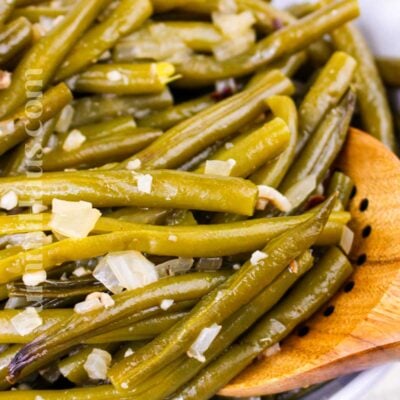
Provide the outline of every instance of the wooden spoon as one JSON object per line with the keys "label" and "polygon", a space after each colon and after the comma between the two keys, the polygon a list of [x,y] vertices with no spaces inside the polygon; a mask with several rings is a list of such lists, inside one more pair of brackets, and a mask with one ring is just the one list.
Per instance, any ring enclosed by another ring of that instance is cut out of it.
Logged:
{"label": "wooden spoon", "polygon": [[351,177],[356,184],[356,193],[351,203],[352,222],[351,227],[355,234],[355,239],[351,257],[356,270],[354,274],[336,297],[308,322],[281,344],[281,351],[273,356],[255,363],[221,391],[221,395],[238,396],[255,396],[281,392],[322,382],[342,375],[372,367],[400,357],[400,160],[374,138],[362,132],[353,129],[350,133],[345,147],[339,160],[338,168]]}

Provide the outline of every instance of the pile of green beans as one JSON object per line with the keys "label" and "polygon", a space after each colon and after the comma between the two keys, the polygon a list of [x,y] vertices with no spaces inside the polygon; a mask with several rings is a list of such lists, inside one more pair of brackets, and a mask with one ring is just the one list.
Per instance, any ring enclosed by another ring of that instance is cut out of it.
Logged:
{"label": "pile of green beans", "polygon": [[[268,348],[279,343],[333,297],[353,272],[347,255],[350,243],[344,243],[350,221],[349,204],[354,188],[351,178],[335,169],[335,161],[345,143],[350,125],[358,124],[394,151],[397,147],[392,118],[379,72],[363,36],[351,23],[359,14],[358,0],[324,0],[312,6],[281,10],[265,0],[58,0],[9,0],[0,4],[0,400],[129,400],[209,400]],[[88,365],[93,358],[102,379],[95,379]],[[234,53],[225,59],[221,58],[222,47]]]}

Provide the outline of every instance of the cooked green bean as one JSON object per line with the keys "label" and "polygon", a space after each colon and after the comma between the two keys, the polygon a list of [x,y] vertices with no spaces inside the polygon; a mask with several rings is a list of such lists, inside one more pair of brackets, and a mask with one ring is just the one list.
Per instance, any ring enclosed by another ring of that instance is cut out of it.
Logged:
{"label": "cooked green bean", "polygon": [[145,95],[129,96],[101,95],[81,98],[74,101],[73,105],[75,110],[71,126],[73,128],[114,118],[121,116],[132,116],[136,118],[145,116],[153,111],[158,111],[167,108],[173,104],[173,100],[170,91],[167,89],[161,93]]}
{"label": "cooked green bean", "polygon": [[11,84],[8,88],[0,92],[0,119],[12,113],[28,99],[29,93],[36,93],[35,97],[37,97],[39,92],[45,88],[52,78],[61,61],[72,47],[82,33],[93,21],[104,6],[106,2],[105,0],[88,0],[84,2],[78,2],[70,12],[65,17],[53,30],[43,37],[26,53],[14,72]]}
{"label": "cooked green bean", "polygon": [[12,18],[22,17],[27,18],[30,22],[35,23],[40,22],[41,18],[44,17],[55,19],[57,17],[66,15],[68,11],[68,8],[60,7],[55,8],[53,7],[42,5],[44,6],[38,5],[40,6],[30,6],[18,8],[15,9],[12,14]]}
{"label": "cooked green bean", "polygon": [[206,85],[216,80],[231,77],[239,77],[254,72],[257,68],[304,49],[313,42],[320,37],[359,15],[359,8],[356,0],[334,0],[322,8],[299,20],[295,23],[277,31],[258,42],[250,51],[223,62],[217,62],[213,57],[195,56],[177,66],[177,72],[182,75],[179,84],[193,86]]}
{"label": "cooked green bean", "polygon": [[123,163],[122,167],[126,165],[129,160],[136,159],[140,160],[143,168],[171,168],[178,167],[197,153],[221,139],[228,137],[260,114],[265,108],[263,100],[275,94],[290,94],[293,89],[291,82],[280,72],[274,70],[265,75],[264,79],[255,86],[222,101],[206,109],[194,116],[170,129],[159,139],[145,149]]}
{"label": "cooked green bean", "polygon": [[152,63],[148,64],[98,64],[88,68],[80,74],[73,86],[75,91],[103,94],[111,93],[121,95],[140,94],[159,93],[163,91],[167,83],[174,79],[173,75],[175,70],[172,64],[166,63]]}
{"label": "cooked green bean", "polygon": [[116,350],[117,346],[114,342],[105,344],[89,345],[79,350],[77,353],[65,358],[58,362],[58,368],[62,375],[70,381],[78,385],[87,384],[90,380],[87,372],[84,367],[84,365],[88,357],[93,350],[94,349],[100,349],[108,352],[112,352]]}
{"label": "cooked green bean", "polygon": [[32,28],[30,22],[25,18],[19,18],[0,28],[0,66],[4,65],[15,57],[31,42],[32,38]]}
{"label": "cooked green bean", "polygon": [[[72,151],[65,151],[61,144],[55,149],[43,157],[43,169],[46,171],[60,171],[66,168],[89,168],[103,165],[107,163],[121,161],[130,155],[144,148],[161,136],[162,132],[151,128],[136,128],[134,123],[129,127],[127,126],[120,132],[109,135],[106,131],[102,135],[90,136],[82,135],[87,139],[79,148]],[[79,132],[83,133],[80,128]]]}
{"label": "cooked green bean", "polygon": [[[228,148],[224,147],[217,151],[209,160],[228,161],[233,159],[234,162],[230,172],[230,176],[247,177],[258,168],[267,162],[279,156],[287,148],[291,134],[287,125],[283,119],[276,118],[271,121],[266,123],[260,128],[250,132],[246,132],[231,141],[232,147]],[[196,170],[197,173],[205,173],[207,162],[200,165]]]}
{"label": "cooked green bean", "polygon": [[64,83],[58,85],[50,88],[41,96],[40,101],[36,99],[28,101],[24,108],[19,109],[5,120],[0,121],[0,126],[6,126],[10,125],[10,128],[6,135],[0,136],[0,155],[17,145],[30,136],[33,137],[40,134],[42,125],[45,122],[56,116],[72,99],[72,93]]}
{"label": "cooked green bean", "polygon": [[351,178],[344,174],[340,172],[335,172],[331,178],[328,186],[327,193],[330,195],[334,193],[338,193],[338,201],[335,207],[335,211],[341,211],[347,209],[351,194],[354,188],[354,184]]}
{"label": "cooked green bean", "polygon": [[169,366],[164,370],[153,376],[148,380],[150,388],[143,393],[153,400],[161,400],[172,394],[189,380],[193,378],[213,360],[221,354],[229,346],[244,332],[279,301],[291,286],[313,266],[313,258],[309,252],[305,252],[297,261],[298,265],[297,271],[292,271],[287,269],[280,274],[272,283],[250,302],[242,307],[226,320],[222,323],[222,327],[221,331],[204,354],[206,362],[202,363],[197,360],[184,355],[179,358],[173,368],[169,371]]}
{"label": "cooked green bean", "polygon": [[331,108],[336,106],[349,88],[357,67],[357,63],[354,58],[342,52],[335,52],[322,70],[306,95],[299,108],[299,115],[300,135],[296,154],[300,152],[323,119]]}
{"label": "cooked green bean", "polygon": [[266,101],[272,112],[275,116],[283,119],[288,125],[290,132],[290,141],[286,150],[276,159],[267,163],[250,176],[250,180],[258,184],[266,185],[277,188],[281,182],[294,160],[298,137],[298,119],[296,107],[293,101],[289,97],[281,96],[272,96]]}
{"label": "cooked green bean", "polygon": [[[111,310],[102,309],[92,311],[85,315],[75,314],[68,321],[64,322],[58,327],[42,334],[29,344],[22,348],[10,364],[8,380],[12,382],[30,373],[59,355],[63,354],[76,344],[94,336],[99,328],[126,317],[137,311],[156,306],[165,298],[181,301],[197,299],[205,294],[226,280],[229,274],[221,272],[197,273],[165,278],[144,287],[119,294],[113,296],[115,304]],[[43,353],[42,349],[47,349]]]}
{"label": "cooked green bean", "polygon": [[83,35],[67,56],[55,77],[55,81],[60,81],[65,79],[82,71],[92,63],[97,61],[103,53],[113,47],[120,37],[124,36],[139,28],[143,23],[152,13],[152,6],[149,0],[122,0],[108,18],[95,26]]}
{"label": "cooked green bean", "polygon": [[[0,390],[4,390],[8,389],[11,385],[8,381],[7,383],[6,377],[8,373],[8,367],[11,361],[22,347],[22,345],[11,345],[5,350],[0,353]],[[1,393],[0,391],[0,395],[1,397]]]}
{"label": "cooked green bean", "polygon": [[10,156],[3,174],[6,176],[11,176],[20,175],[41,164],[42,163],[37,161],[42,157],[43,150],[47,144],[50,137],[54,130],[58,118],[53,118],[43,124],[37,136],[26,140],[26,141],[18,146]]}
{"label": "cooked green bean", "polygon": [[393,120],[383,84],[376,65],[373,56],[365,39],[359,30],[353,25],[349,24],[334,31],[332,36],[335,46],[339,49],[348,53],[357,60],[358,66],[355,77],[356,81],[355,87],[361,112],[364,127],[366,131],[378,139],[392,150],[397,150],[396,140],[394,134]]}
{"label": "cooked green bean", "polygon": [[331,197],[319,211],[311,218],[272,240],[263,250],[265,257],[255,263],[251,260],[243,265],[239,271],[230,277],[227,281],[203,298],[186,318],[129,357],[118,363],[111,368],[108,375],[114,386],[123,391],[134,387],[139,382],[155,373],[187,351],[202,329],[213,324],[219,324],[229,317],[243,305],[249,302],[270,284],[284,269],[290,262],[306,251],[314,244],[322,231],[328,219],[335,201],[335,197]]}
{"label": "cooked green bean", "polygon": [[340,250],[332,247],[318,263],[295,287],[288,296],[263,318],[238,344],[233,346],[193,380],[176,394],[183,399],[204,400],[208,399],[248,365],[263,351],[282,340],[302,322],[306,320],[314,313],[328,300],[333,296],[353,271],[350,263]]}
{"label": "cooked green bean", "polygon": [[[353,92],[350,91],[341,101],[338,106],[334,107],[328,114],[310,140],[296,161],[291,167],[280,187],[284,193],[292,186],[311,175],[315,175],[318,182],[320,182],[330,165],[327,159],[325,163],[320,162],[324,155],[329,153],[334,149],[341,148],[347,133],[350,121],[354,111],[355,100]],[[338,151],[332,151],[337,155]]]}
{"label": "cooked green bean", "polygon": [[231,212],[246,215],[253,215],[258,197],[258,187],[249,181],[239,178],[219,176],[210,176],[180,171],[166,170],[147,171],[143,174],[124,170],[113,171],[103,170],[90,170],[86,171],[58,172],[46,173],[34,180],[24,176],[0,178],[0,196],[13,191],[24,204],[34,203],[36,199],[40,199],[44,205],[50,205],[54,198],[72,201],[84,200],[90,202],[96,207],[113,207],[130,205],[142,207],[194,209],[221,212]]}
{"label": "cooked green bean", "polygon": [[141,126],[157,128],[163,130],[169,129],[187,119],[192,117],[202,111],[208,108],[216,103],[216,100],[210,95],[206,95],[199,98],[178,104],[174,106],[167,108],[164,110],[152,113],[138,120],[138,125]]}
{"label": "cooked green bean", "polygon": [[158,209],[156,208],[146,209],[134,207],[125,207],[107,214],[108,217],[115,218],[119,220],[139,224],[161,225],[165,225],[167,218],[173,210],[167,209]]}
{"label": "cooked green bean", "polygon": [[[48,270],[64,262],[91,258],[101,256],[107,253],[132,249],[156,255],[186,257],[218,257],[255,251],[273,238],[309,218],[311,214],[304,214],[298,216],[274,218],[263,218],[226,224],[187,226],[171,226],[167,227],[143,225],[132,225],[132,230],[128,231],[88,237],[83,239],[67,239],[39,248],[16,254],[0,260],[0,283],[6,283],[21,277],[29,264],[29,259],[40,257],[44,269]],[[317,245],[329,245],[339,243],[343,229],[350,219],[350,214],[345,212],[332,214],[328,223],[317,241]]]}

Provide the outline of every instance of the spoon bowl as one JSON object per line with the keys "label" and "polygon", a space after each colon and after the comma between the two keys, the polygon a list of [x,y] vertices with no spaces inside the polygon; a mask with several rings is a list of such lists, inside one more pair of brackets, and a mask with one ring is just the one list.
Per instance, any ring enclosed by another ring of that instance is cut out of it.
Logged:
{"label": "spoon bowl", "polygon": [[373,137],[353,128],[349,133],[347,142],[337,164],[338,169],[351,177],[357,186],[349,208],[353,218],[350,226],[355,235],[353,247],[350,257],[356,271],[339,293],[309,321],[300,327],[281,343],[281,351],[273,356],[255,362],[219,393],[223,395],[239,397],[265,395],[282,392],[323,382],[342,375],[372,367],[400,357],[400,160]]}

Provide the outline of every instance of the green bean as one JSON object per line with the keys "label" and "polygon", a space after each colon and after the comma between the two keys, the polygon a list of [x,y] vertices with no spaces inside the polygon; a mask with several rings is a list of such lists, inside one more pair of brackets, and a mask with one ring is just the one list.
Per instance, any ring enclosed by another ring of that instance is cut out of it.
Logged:
{"label": "green bean", "polygon": [[[354,111],[354,105],[355,101],[354,94],[350,91],[341,101],[338,106],[334,107],[328,114],[310,140],[296,161],[291,167],[280,187],[284,193],[292,186],[311,175],[315,175],[318,182],[324,177],[323,175],[330,166],[325,163],[321,163],[321,157],[328,146],[328,152],[339,146],[342,146],[345,137],[346,137],[350,121]],[[333,152],[337,155],[337,150]]]}
{"label": "green bean", "polygon": [[[44,205],[50,205],[54,198],[71,201],[77,201],[82,200],[91,202],[95,207],[114,207],[131,205],[141,207],[194,209],[220,212],[231,212],[246,215],[253,215],[258,197],[258,187],[254,184],[241,178],[201,175],[194,173],[170,170],[146,171],[146,175],[129,171],[87,170],[89,171],[53,172],[46,173],[34,180],[24,176],[0,178],[0,196],[12,191],[17,194],[19,200],[27,205],[34,203],[36,199],[40,199]],[[141,188],[141,179],[145,181],[146,187]]]}
{"label": "green bean", "polygon": [[338,248],[332,248],[327,253],[318,263],[295,287],[288,296],[263,318],[238,344],[234,345],[224,354],[214,362],[181,390],[176,395],[186,400],[192,399],[199,400],[208,399],[248,365],[264,350],[282,340],[302,322],[306,320],[313,314],[328,300],[333,296],[345,281],[352,274],[352,265]]}
{"label": "green bean", "polygon": [[[131,224],[132,230],[88,237],[83,239],[67,239],[39,248],[16,254],[0,260],[0,284],[9,282],[22,277],[29,264],[29,260],[40,257],[43,269],[49,270],[60,264],[69,261],[76,261],[101,256],[109,252],[123,251],[133,249],[155,255],[185,257],[218,257],[251,252],[265,245],[268,241],[292,227],[307,220],[311,214],[304,214],[300,216],[272,218],[262,218],[228,224],[167,227]],[[328,223],[317,242],[318,245],[330,245],[339,243],[343,229],[350,219],[349,213],[343,212],[332,214]]]}
{"label": "green bean", "polygon": [[277,188],[283,179],[294,160],[298,137],[298,119],[296,107],[293,101],[289,97],[283,96],[272,96],[266,101],[272,112],[275,116],[283,119],[288,125],[290,132],[290,141],[286,150],[277,158],[267,163],[250,176],[250,180],[258,184],[261,184]]}
{"label": "green bean", "polygon": [[184,318],[189,313],[185,312],[177,312],[173,313],[168,313],[136,323],[130,326],[123,327],[92,338],[87,341],[89,344],[102,343],[117,343],[123,341],[139,341],[153,338],[171,328],[175,324]]}
{"label": "green bean", "polygon": [[178,83],[181,85],[200,86],[209,84],[217,80],[232,77],[238,77],[246,75],[267,64],[304,49],[320,37],[338,27],[344,23],[358,16],[359,8],[356,0],[334,0],[322,8],[299,20],[295,23],[279,30],[258,42],[252,49],[245,53],[223,62],[217,62],[213,57],[195,56],[177,66],[177,72],[183,76]]}
{"label": "green bean", "polygon": [[[6,350],[1,352],[0,357],[0,390],[4,390],[8,389],[11,385],[8,381],[7,383],[6,377],[8,373],[8,365],[9,365],[11,361],[22,347],[22,345],[10,345]],[[1,397],[1,392],[0,395]]]}
{"label": "green bean", "polygon": [[26,141],[18,146],[10,156],[3,174],[6,176],[11,176],[20,175],[41,164],[39,160],[43,154],[43,149],[47,144],[50,137],[54,130],[58,118],[52,118],[41,126],[40,130],[37,136],[26,140]]}
{"label": "green bean", "polygon": [[27,47],[28,44],[31,43],[32,37],[32,28],[30,22],[25,18],[19,18],[0,28],[0,66],[4,65],[18,55],[20,51]]}
{"label": "green bean", "polygon": [[[230,176],[247,177],[258,168],[267,162],[279,156],[287,148],[291,134],[285,121],[279,118],[276,118],[271,121],[266,123],[262,127],[251,132],[246,132],[236,138],[231,142],[234,147],[228,148],[223,147],[218,151],[209,159],[223,161],[234,160],[235,163],[231,169]],[[202,163],[196,171],[198,173],[205,173],[206,163]]]}
{"label": "green bean", "polygon": [[134,207],[125,207],[106,215],[109,217],[116,218],[119,220],[139,224],[161,225],[165,225],[167,218],[172,211],[173,210],[167,209],[158,209],[156,208],[146,209]]}
{"label": "green bean", "polygon": [[77,385],[82,385],[88,383],[90,379],[84,367],[86,361],[91,352],[95,349],[100,349],[108,352],[112,352],[116,350],[117,345],[113,343],[90,345],[80,349],[77,353],[65,358],[58,362],[58,368],[62,375],[71,382]]}
{"label": "green bean", "polygon": [[105,94],[109,93],[121,95],[140,94],[159,93],[163,91],[167,83],[175,79],[173,76],[175,70],[172,64],[163,62],[161,63],[137,64],[98,64],[88,68],[81,74],[79,75],[77,80],[74,84],[74,89],[79,92],[88,92],[92,93]]}
{"label": "green bean", "polygon": [[331,178],[329,184],[327,191],[327,194],[330,195],[334,193],[338,193],[338,201],[335,207],[335,211],[341,211],[347,209],[354,186],[352,179],[343,173],[339,172],[335,172]]}
{"label": "green bean", "polygon": [[91,24],[105,4],[105,0],[88,0],[82,3],[78,2],[75,6],[57,26],[53,30],[43,37],[26,53],[14,72],[11,85],[5,90],[0,92],[0,118],[3,118],[13,112],[27,100],[29,93],[34,94],[36,98],[42,89],[49,83],[57,69],[61,61],[65,56],[85,29]]}
{"label": "green bean", "polygon": [[299,256],[315,243],[327,222],[336,198],[332,196],[317,213],[305,222],[289,230],[268,243],[263,251],[267,256],[256,263],[250,261],[244,264],[241,269],[220,286],[211,292],[198,303],[189,315],[180,322],[131,356],[113,366],[109,371],[108,375],[114,386],[121,390],[132,388],[139,382],[155,373],[187,351],[196,338],[204,328],[214,324],[219,324],[229,317],[243,305],[249,302],[270,284],[284,269],[291,261]]}
{"label": "green bean", "polygon": [[11,128],[8,134],[0,137],[0,155],[17,145],[30,136],[33,137],[40,135],[42,124],[54,117],[72,100],[72,93],[64,83],[58,85],[50,88],[41,96],[40,101],[37,99],[30,100],[26,103],[24,108],[20,109],[14,113],[5,120],[1,121],[0,125],[6,125],[11,124]]}
{"label": "green bean", "polygon": [[68,8],[62,8],[64,7],[56,8],[48,6],[42,6],[30,6],[21,8],[17,8],[12,12],[12,18],[22,17],[27,18],[30,22],[35,23],[39,23],[42,17],[45,17],[54,19],[60,16],[66,15],[68,11]]}
{"label": "green bean", "polygon": [[197,299],[225,281],[228,275],[222,272],[198,273],[165,278],[141,288],[122,293],[113,296],[115,304],[111,310],[103,309],[92,311],[84,315],[74,314],[69,320],[37,337],[34,341],[23,347],[10,364],[8,380],[14,382],[60,355],[64,354],[73,346],[95,335],[98,329],[118,320],[125,318],[134,312],[159,305],[162,300],[166,298],[181,301]]}
{"label": "green bean", "polygon": [[349,24],[334,31],[332,36],[335,46],[339,49],[348,53],[356,59],[358,63],[355,79],[356,81],[356,91],[360,107],[364,128],[368,132],[379,140],[392,150],[396,150],[397,148],[394,132],[393,121],[384,87],[372,54],[365,39],[359,30],[354,26]]}
{"label": "green bean", "polygon": [[[297,271],[285,270],[265,289],[249,303],[243,306],[224,322],[223,322],[221,331],[204,354],[206,362],[202,363],[197,360],[189,358],[185,355],[181,356],[177,361],[176,365],[167,374],[164,370],[148,379],[148,385],[150,389],[145,391],[143,395],[154,400],[162,400],[172,394],[184,384],[194,377],[214,359],[220,355],[229,346],[244,332],[279,301],[291,286],[312,267],[314,259],[309,252],[305,252],[297,261],[298,265]],[[169,365],[165,370],[170,370]],[[138,386],[141,390],[142,385]]]}
{"label": "green bean", "polygon": [[357,64],[354,58],[342,52],[335,52],[319,74],[316,80],[306,95],[299,108],[299,114],[300,136],[296,154],[300,152],[330,109],[338,104],[340,100],[349,88],[356,70]]}
{"label": "green bean", "polygon": [[[48,280],[41,284],[39,295],[44,298],[48,299],[53,298],[66,298],[84,296],[93,292],[106,291],[106,288],[98,281],[91,277],[88,278],[82,277],[78,280],[74,279],[70,280]],[[7,285],[7,289],[9,297],[26,297],[26,298],[38,296],[38,292],[37,288],[28,286],[20,282],[14,282]]]}
{"label": "green bean", "polygon": [[[265,108],[263,100],[274,94],[290,94],[293,89],[291,82],[280,72],[274,70],[265,75],[264,79],[257,85],[220,102],[210,107],[167,131],[161,138],[131,158],[140,160],[143,168],[171,168],[178,167],[193,156],[214,143],[229,136],[259,115]],[[129,159],[121,165],[125,166]]]}
{"label": "green bean", "polygon": [[[66,168],[87,168],[99,166],[112,162],[116,162],[124,160],[128,156],[144,148],[161,136],[162,132],[151,128],[136,128],[134,122],[131,127],[127,127],[122,131],[118,133],[114,133],[110,135],[104,132],[102,136],[97,135],[93,137],[84,135],[87,139],[79,148],[73,151],[64,151],[62,144],[49,153],[45,154],[43,158],[43,169],[46,171],[60,171]],[[82,134],[83,132],[79,129]]]}
{"label": "green bean", "polygon": [[167,88],[161,93],[145,95],[127,96],[101,95],[81,98],[74,101],[73,105],[75,110],[71,126],[73,127],[79,127],[83,125],[94,123],[114,118],[125,115],[130,115],[136,118],[146,115],[153,111],[157,111],[165,109],[173,104],[172,96]]}
{"label": "green bean", "polygon": [[163,130],[169,129],[178,124],[215,104],[216,100],[210,95],[205,95],[205,96],[184,102],[158,112],[152,113],[138,120],[138,125],[141,126],[157,128]]}
{"label": "green bean", "polygon": [[12,12],[15,6],[15,0],[6,0],[0,4],[0,26],[6,21]]}
{"label": "green bean", "polygon": [[113,47],[120,37],[124,36],[139,28],[152,14],[152,6],[149,0],[122,0],[109,17],[86,32],[72,49],[58,71],[55,77],[55,81],[61,81],[74,75],[82,71],[92,63],[97,61],[103,53]]}

